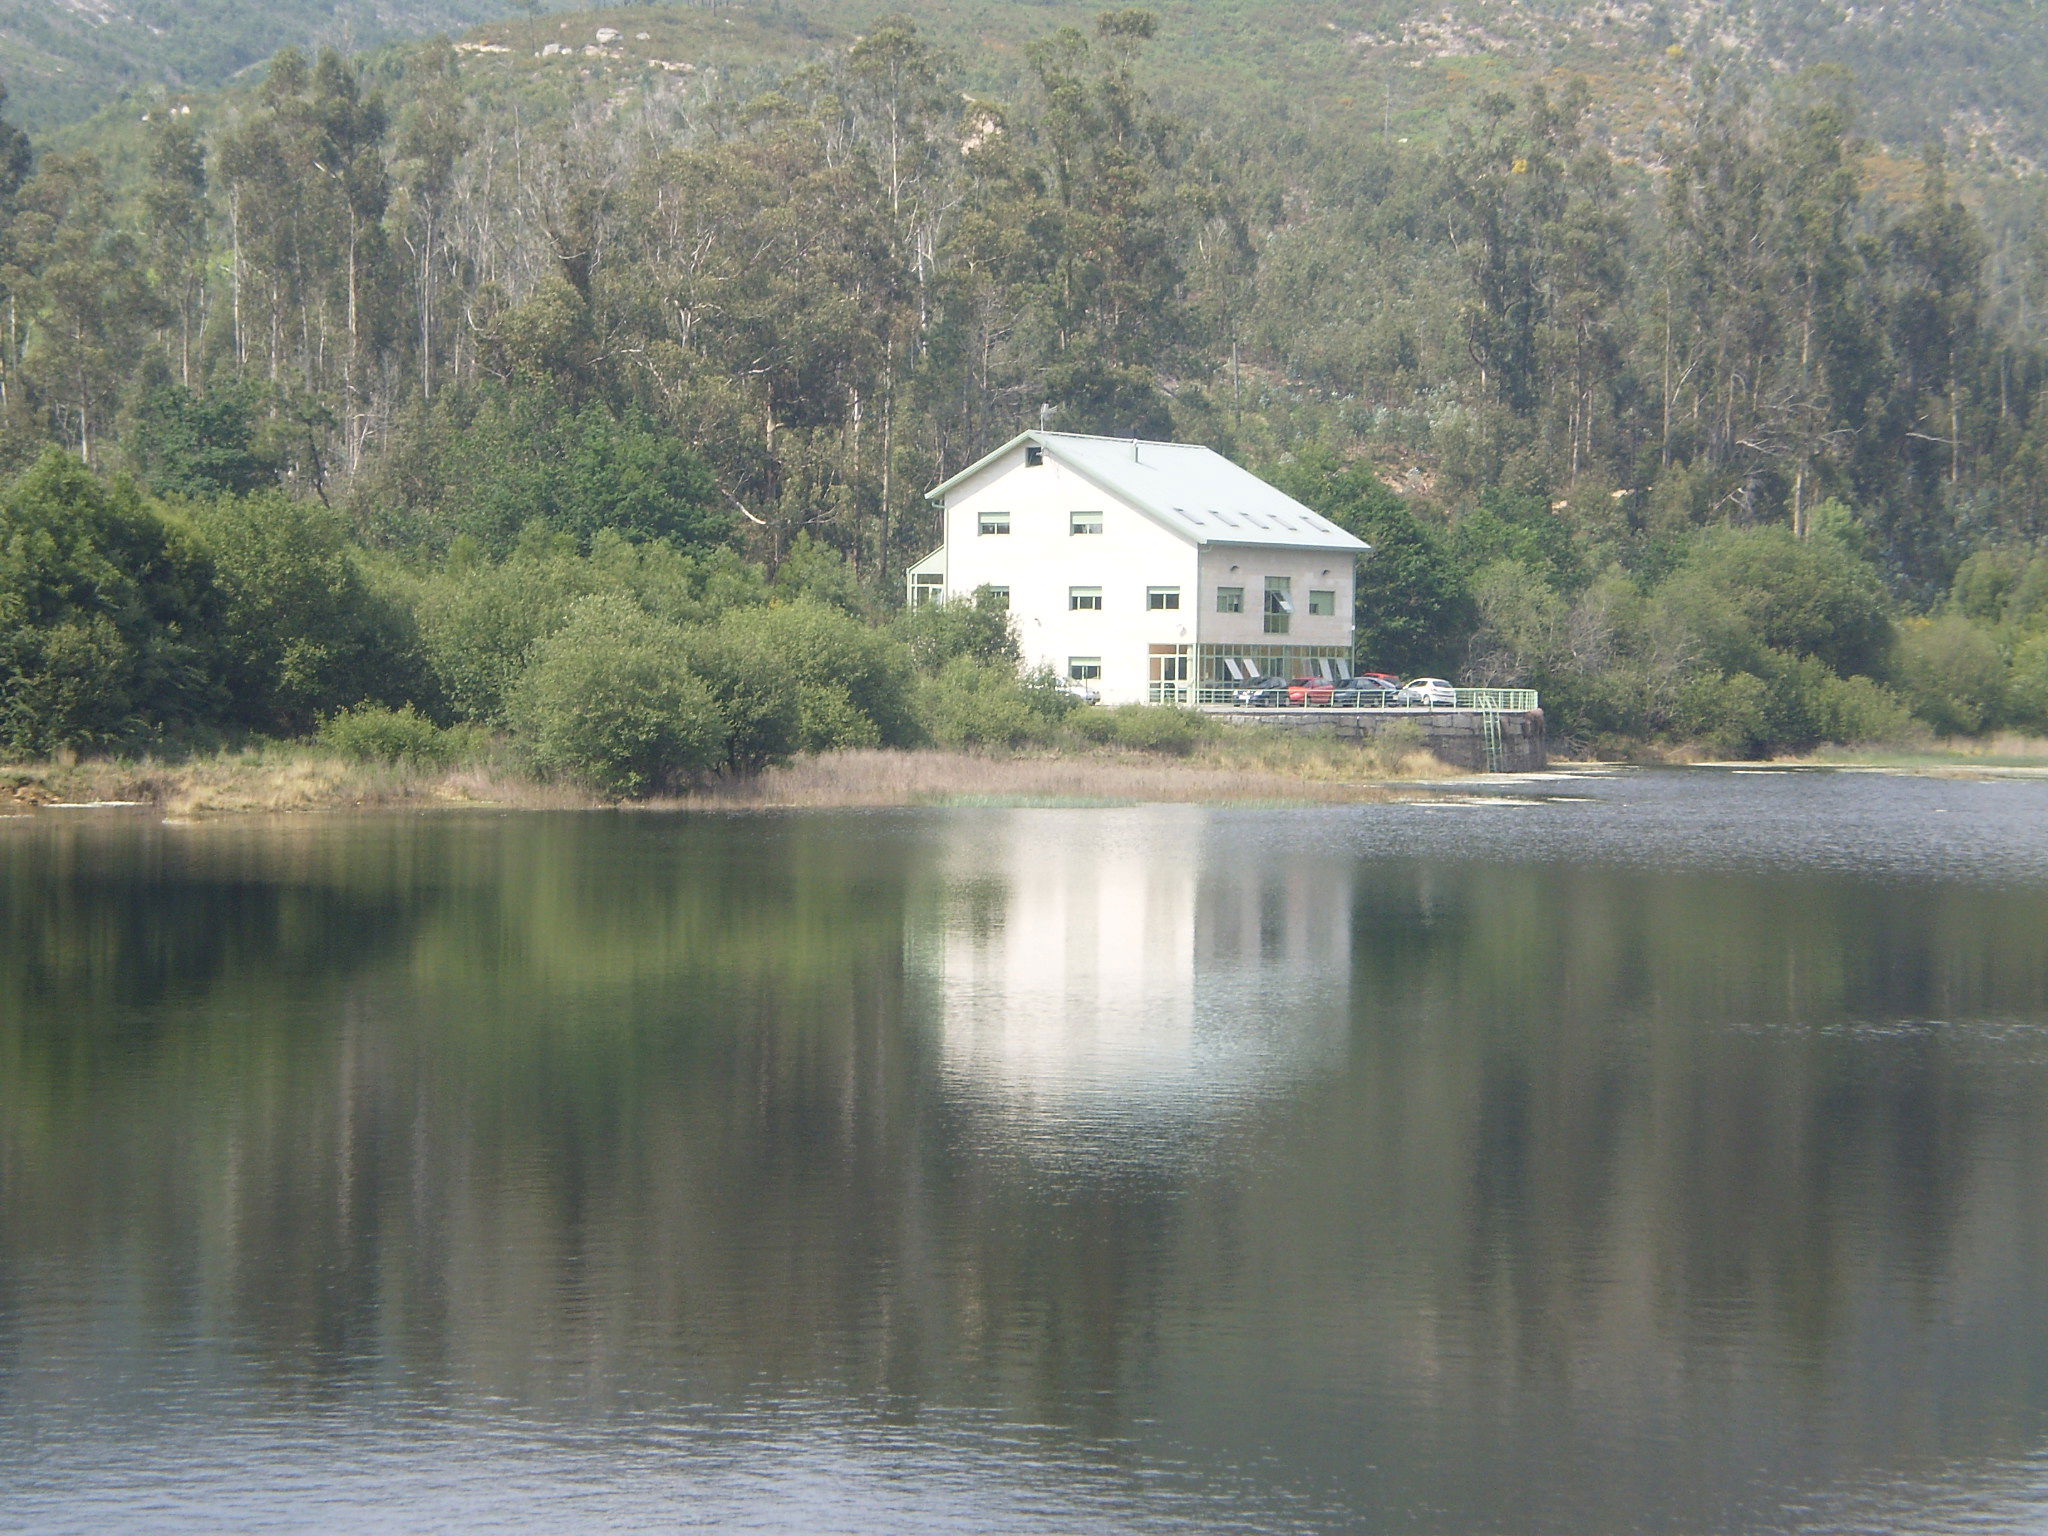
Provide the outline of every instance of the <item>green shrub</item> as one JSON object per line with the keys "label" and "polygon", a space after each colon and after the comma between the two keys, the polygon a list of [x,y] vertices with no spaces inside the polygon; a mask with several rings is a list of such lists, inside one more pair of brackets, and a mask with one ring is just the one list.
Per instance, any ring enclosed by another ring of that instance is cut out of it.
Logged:
{"label": "green shrub", "polygon": [[321,716],[367,701],[388,703],[425,692],[410,613],[366,581],[353,552],[347,522],[334,511],[272,491],[242,499],[189,504],[178,512],[211,557],[226,609],[218,632],[220,672],[232,700],[233,718],[261,730],[297,734]]}
{"label": "green shrub", "polygon": [[1948,735],[1976,735],[1996,724],[2003,713],[2007,666],[1990,634],[1957,614],[1907,624],[1902,630],[1895,663],[1900,687],[1914,714],[1936,731]]}
{"label": "green shrub", "polygon": [[1698,742],[1719,757],[1746,759],[1763,756],[1770,742],[1770,690],[1762,678],[1747,672],[1731,674],[1695,674],[1682,686],[1675,714],[1675,724],[1681,736]]}
{"label": "green shrub", "polygon": [[335,714],[321,723],[316,738],[321,746],[357,761],[410,764],[424,766],[445,766],[456,759],[463,741],[457,732],[442,729],[410,705],[397,709],[373,705],[363,705]]}
{"label": "green shrub", "polygon": [[1064,701],[1052,703],[1052,691],[1020,679],[1012,666],[988,664],[963,655],[944,665],[936,675],[921,680],[918,693],[919,711],[925,733],[936,744],[952,747],[1013,747],[1050,740],[1056,729]]}
{"label": "green shrub", "polygon": [[986,586],[969,599],[920,604],[897,615],[890,627],[907,647],[916,666],[925,673],[936,673],[955,658],[966,657],[984,664],[1005,664],[1014,669],[1020,660],[1019,646],[1009,608]]}
{"label": "green shrub", "polygon": [[2007,690],[2008,717],[2012,723],[2026,730],[2048,733],[2048,632],[2024,640],[2016,649],[2008,677]]}
{"label": "green shrub", "polygon": [[890,636],[845,613],[808,599],[730,613],[721,623],[726,632],[798,684],[798,728],[794,748],[805,753],[853,746],[910,744],[919,734],[912,685],[913,671],[905,648]]}
{"label": "green shrub", "polygon": [[1870,673],[1883,666],[1893,639],[1883,588],[1874,570],[1837,539],[1796,540],[1782,527],[1717,529],[1702,536],[1658,594],[1665,621],[1687,637],[1714,666],[1730,672],[1767,669],[1766,651],[1813,657],[1838,673]]}
{"label": "green shrub", "polygon": [[213,638],[220,632],[222,604],[210,561],[186,531],[161,519],[128,484],[102,482],[78,461],[53,450],[0,498],[0,750],[29,753],[105,745],[219,717],[227,699],[217,680]]}
{"label": "green shrub", "polygon": [[621,597],[597,597],[578,604],[558,630],[535,646],[531,660],[511,690],[506,715],[535,766],[546,775],[577,780],[610,797],[638,797],[676,786],[718,767],[725,759],[728,728],[711,687],[685,666],[686,638],[679,627],[649,615]]}
{"label": "green shrub", "polygon": [[1133,749],[1186,757],[1211,734],[1208,722],[1195,711],[1170,706],[1135,704],[1077,711],[1071,722],[1074,729],[1086,739]]}

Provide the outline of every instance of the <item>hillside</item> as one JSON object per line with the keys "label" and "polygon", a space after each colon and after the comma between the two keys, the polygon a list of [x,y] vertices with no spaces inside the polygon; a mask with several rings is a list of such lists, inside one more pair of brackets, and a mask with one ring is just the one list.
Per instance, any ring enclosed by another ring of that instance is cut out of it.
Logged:
{"label": "hillside", "polygon": [[219,85],[284,47],[331,45],[348,50],[374,47],[392,40],[466,28],[516,8],[505,0],[181,0],[5,0],[0,5],[0,79],[8,88],[12,113],[35,128],[47,128],[88,116],[120,92],[142,89],[204,89]]}
{"label": "hillside", "polygon": [[[1159,36],[1148,62],[1166,101],[1297,121],[1352,120],[1388,133],[1433,133],[1447,110],[1536,78],[1578,76],[1592,86],[1595,117],[1622,147],[1654,159],[1679,107],[1685,79],[1703,62],[1757,84],[1820,64],[1849,70],[1878,139],[1908,152],[1937,137],[1989,168],[2030,170],[2048,156],[2048,8],[2025,0],[1895,0],[1846,5],[1826,0],[1304,0],[1159,0]],[[879,0],[641,5],[560,16],[553,5],[496,0],[275,0],[258,8],[214,0],[9,0],[0,7],[0,68],[17,116],[40,129],[87,117],[123,90],[217,86],[286,45],[334,44],[351,51],[443,30],[463,38],[471,60],[572,85],[616,89],[622,76],[788,66],[844,46],[892,8]],[[1064,0],[926,0],[912,9],[924,34],[954,52],[961,75],[983,91],[1007,93],[1024,77],[1027,42],[1062,25],[1090,25],[1101,4]],[[620,34],[609,46],[594,41],[599,27]]]}

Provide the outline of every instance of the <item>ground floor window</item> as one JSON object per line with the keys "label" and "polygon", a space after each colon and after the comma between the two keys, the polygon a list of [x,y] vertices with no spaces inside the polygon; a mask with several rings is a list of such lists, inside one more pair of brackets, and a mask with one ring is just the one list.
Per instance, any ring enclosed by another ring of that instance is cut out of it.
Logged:
{"label": "ground floor window", "polygon": [[1084,681],[1099,680],[1102,672],[1100,657],[1069,657],[1067,673],[1069,678],[1076,681]]}
{"label": "ground floor window", "polygon": [[1009,586],[990,584],[982,587],[979,591],[985,594],[988,605],[1007,612],[1011,605],[1011,590]]}
{"label": "ground floor window", "polygon": [[912,598],[913,607],[936,601],[942,596],[944,577],[938,573],[918,573],[913,577]]}

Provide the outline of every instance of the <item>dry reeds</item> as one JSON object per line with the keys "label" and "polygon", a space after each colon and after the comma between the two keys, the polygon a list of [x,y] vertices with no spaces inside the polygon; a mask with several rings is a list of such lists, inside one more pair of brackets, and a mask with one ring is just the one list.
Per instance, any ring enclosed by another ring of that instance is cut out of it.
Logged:
{"label": "dry reeds", "polygon": [[742,779],[719,781],[662,804],[689,808],[882,807],[946,804],[1359,801],[1392,798],[1389,790],[1363,771],[1367,766],[1354,751],[1349,778],[1332,773],[1309,776],[1246,763],[1134,753],[985,755],[961,751],[865,749],[809,757]]}
{"label": "dry reeds", "polygon": [[[649,809],[738,809],[1000,803],[1289,803],[1392,799],[1388,780],[1441,778],[1454,770],[1399,741],[1382,748],[1258,733],[1225,733],[1184,756],[1106,747],[987,754],[956,750],[858,749],[806,757],[751,776],[715,779],[685,794],[644,803]],[[324,811],[472,807],[574,810],[606,803],[575,786],[537,781],[509,762],[475,761],[449,768],[411,763],[365,763],[309,746],[267,746],[171,762],[151,758],[0,766],[0,801],[22,806],[116,802],[146,804],[175,819]]]}

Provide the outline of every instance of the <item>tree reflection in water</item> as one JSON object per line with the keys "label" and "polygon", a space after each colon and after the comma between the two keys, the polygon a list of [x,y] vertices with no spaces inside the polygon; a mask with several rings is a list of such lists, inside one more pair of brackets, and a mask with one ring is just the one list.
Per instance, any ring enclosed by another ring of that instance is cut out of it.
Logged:
{"label": "tree reflection in water", "polygon": [[[1822,866],[1738,867],[1559,855],[1618,806],[1539,806],[1487,848],[1419,811],[990,810],[872,815],[459,817],[171,827],[124,822],[10,824],[0,855],[0,1467],[34,1465],[31,1420],[81,1416],[103,1443],[147,1438],[125,1380],[214,1395],[227,1416],[292,1418],[333,1402],[561,1416],[582,1423],[813,1400],[876,1425],[1042,1425],[1068,1466],[1189,1461],[1196,1502],[1265,1522],[1251,1486],[1342,1523],[1581,1530],[1769,1528],[1837,1484],[2027,1455],[2048,1428],[2048,1314],[2036,1256],[2048,1233],[2048,883]],[[2042,839],[2043,794],[2016,786],[2012,837]],[[1136,1521],[1143,1478],[1107,1499]]]}

